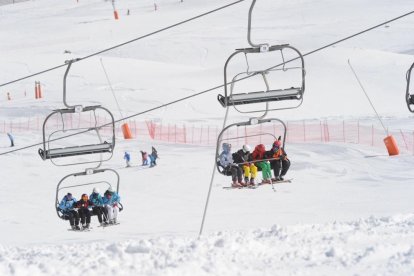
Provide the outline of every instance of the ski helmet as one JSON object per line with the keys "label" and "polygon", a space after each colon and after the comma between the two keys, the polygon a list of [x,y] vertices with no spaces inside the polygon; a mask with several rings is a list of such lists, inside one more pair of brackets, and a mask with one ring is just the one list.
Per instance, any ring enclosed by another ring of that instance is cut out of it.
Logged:
{"label": "ski helmet", "polygon": [[72,199],[72,194],[71,193],[67,193],[66,198],[70,200]]}
{"label": "ski helmet", "polygon": [[108,192],[113,193],[114,191],[111,185],[107,190]]}
{"label": "ski helmet", "polygon": [[276,140],[273,144],[273,146],[278,147],[278,149],[281,145],[282,144],[280,140]]}
{"label": "ski helmet", "polygon": [[96,187],[93,188],[93,193],[98,194],[99,194],[100,190],[99,192],[99,189]]}
{"label": "ski helmet", "polygon": [[249,145],[245,144],[247,145],[243,145],[243,152],[245,153],[250,152],[251,149]]}

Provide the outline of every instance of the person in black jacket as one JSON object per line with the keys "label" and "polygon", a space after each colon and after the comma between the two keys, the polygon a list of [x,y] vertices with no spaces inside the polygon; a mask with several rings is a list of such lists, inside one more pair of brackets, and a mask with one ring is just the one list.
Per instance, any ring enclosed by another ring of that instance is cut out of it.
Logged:
{"label": "person in black jacket", "polygon": [[252,156],[250,152],[250,146],[248,145],[243,145],[243,148],[238,151],[235,153],[233,153],[233,159],[235,163],[239,165],[242,170],[243,170],[244,174],[245,185],[255,185],[255,179],[257,175],[257,168],[254,163],[253,160]]}
{"label": "person in black jacket", "polygon": [[88,195],[86,194],[82,194],[81,198],[82,199],[75,203],[75,208],[78,208],[78,213],[80,217],[81,222],[83,229],[89,229],[91,218],[91,211],[88,209],[95,205],[90,201]]}

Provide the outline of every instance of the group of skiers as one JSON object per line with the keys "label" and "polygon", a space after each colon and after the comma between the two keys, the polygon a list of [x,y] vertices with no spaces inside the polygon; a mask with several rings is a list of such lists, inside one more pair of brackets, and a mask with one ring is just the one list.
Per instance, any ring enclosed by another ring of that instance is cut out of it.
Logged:
{"label": "group of skiers", "polygon": [[[89,229],[92,215],[97,215],[100,226],[104,226],[116,224],[120,205],[120,196],[110,187],[106,190],[103,196],[100,195],[99,189],[95,187],[91,195],[83,194],[78,202],[76,199],[71,193],[67,193],[60,202],[58,209],[63,215],[63,219],[68,220],[72,229],[73,230],[85,230]],[[80,220],[83,229],[78,225]]]}
{"label": "group of skiers", "polygon": [[[271,149],[267,151],[264,145],[262,144],[257,145],[251,153],[251,146],[245,144],[241,149],[234,153],[231,150],[231,144],[223,142],[222,147],[223,150],[219,157],[218,163],[223,169],[223,174],[232,176],[232,187],[241,187],[251,185],[255,185],[258,170],[262,170],[262,180],[261,184],[270,183],[273,181],[282,181],[290,166],[290,162],[284,149],[283,150],[281,139],[280,138],[274,142]],[[272,168],[274,173],[274,177],[272,180],[271,173]]]}
{"label": "group of skiers", "polygon": [[[151,154],[149,154],[146,152],[141,150],[140,153],[141,151],[142,166],[146,166],[149,165],[149,167],[153,167],[157,165],[156,162],[157,158],[158,160],[158,155],[157,151],[153,146],[152,149]],[[130,161],[131,161],[131,157],[130,153],[126,152],[124,154],[124,158],[126,162],[126,167],[130,167],[131,166]]]}

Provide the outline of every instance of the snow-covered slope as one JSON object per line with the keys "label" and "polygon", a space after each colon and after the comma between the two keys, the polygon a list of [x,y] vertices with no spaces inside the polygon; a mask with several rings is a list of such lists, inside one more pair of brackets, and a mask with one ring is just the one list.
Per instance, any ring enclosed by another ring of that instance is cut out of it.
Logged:
{"label": "snow-covered slope", "polygon": [[[1,226],[0,245],[0,271],[2,275],[70,274],[78,270],[93,274],[148,275],[340,275],[358,274],[371,275],[411,275],[414,270],[412,263],[414,239],[412,208],[414,158],[410,154],[389,158],[383,149],[347,144],[289,144],[285,147],[293,164],[287,176],[294,182],[270,186],[263,186],[253,190],[224,190],[231,180],[216,174],[203,236],[197,239],[214,160],[214,148],[203,145],[178,145],[154,141],[124,140],[118,137],[113,158],[103,166],[117,169],[121,177],[120,192],[125,209],[120,215],[120,225],[104,229],[97,227],[96,217],[92,217],[94,230],[84,233],[68,232],[68,222],[59,220],[54,209],[56,185],[67,174],[82,171],[84,167],[56,167],[39,159],[36,147],[1,156],[0,209]],[[69,103],[101,104],[111,109],[117,118],[130,115],[218,85],[223,84],[223,64],[235,48],[248,46],[246,39],[247,12],[251,2],[246,1],[230,8],[73,65],[68,78]],[[57,65],[71,58],[82,57],[223,5],[220,0],[170,0],[156,1],[159,10],[154,11],[154,1],[125,0],[116,4],[121,20],[114,21],[111,1],[66,1],[36,0],[0,7],[0,84]],[[319,118],[363,118],[378,124],[346,61],[350,59],[380,115],[387,116],[386,126],[413,130],[413,118],[407,111],[404,100],[406,71],[413,61],[414,43],[412,32],[414,17],[410,16],[393,23],[306,57],[306,91],[303,105],[298,109],[272,113],[276,117],[289,120]],[[412,1],[371,0],[338,2],[331,0],[311,1],[306,0],[282,1],[260,0],[254,12],[254,40],[275,43],[290,43],[304,53],[414,9]],[[61,92],[64,67],[54,71],[0,88],[0,119],[9,120],[49,114],[52,109],[62,107]],[[225,112],[215,99],[220,89],[143,115],[138,119],[151,119],[163,122],[190,122],[200,124],[220,124]],[[160,155],[158,166],[152,169],[141,167],[139,150],[148,150],[155,145]],[[17,135],[16,144],[20,147],[40,142],[42,133],[32,132]],[[100,63],[102,58],[122,110],[118,111]],[[33,100],[34,81],[41,81],[44,95],[42,100]],[[132,152],[132,168],[124,169],[123,151]],[[0,141],[0,153],[10,149],[4,134]],[[230,111],[229,123],[247,118]],[[93,189],[72,191],[76,197]],[[8,91],[14,100],[5,101]]]}

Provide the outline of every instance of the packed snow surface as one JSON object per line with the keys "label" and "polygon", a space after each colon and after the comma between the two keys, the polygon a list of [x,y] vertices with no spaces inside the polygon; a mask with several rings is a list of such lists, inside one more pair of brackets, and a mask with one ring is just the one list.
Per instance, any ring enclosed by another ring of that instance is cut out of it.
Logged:
{"label": "packed snow surface", "polygon": [[[88,232],[67,231],[70,223],[58,219],[54,208],[57,184],[66,175],[84,170],[85,166],[57,167],[39,158],[37,146],[1,155],[0,207],[0,275],[71,275],[78,273],[97,275],[414,275],[413,157],[409,150],[398,156],[389,157],[385,149],[356,144],[332,143],[289,143],[285,147],[292,164],[287,176],[293,182],[261,186],[256,189],[227,190],[231,179],[215,174],[203,234],[199,237],[200,226],[215,158],[215,149],[208,145],[187,145],[139,139],[125,140],[118,136],[113,158],[102,166],[118,170],[121,180],[119,190],[124,209],[119,216],[120,225],[106,228],[98,227],[96,216],[92,218],[92,230]],[[74,64],[68,76],[68,101],[72,104],[103,104],[119,119],[222,84],[224,63],[236,48],[249,47],[246,38],[247,14],[251,1],[245,1],[232,7]],[[92,0],[68,1],[34,0],[12,4],[8,0],[0,3],[0,35],[0,84],[64,63],[68,59],[83,57],[229,3],[221,0],[156,0],[158,10],[154,12],[154,1],[114,1],[121,19],[114,21],[112,1]],[[274,112],[270,116],[288,120],[321,119],[325,120],[362,119],[382,128],[348,66],[350,60],[377,110],[389,129],[410,131],[414,130],[414,117],[408,112],[404,100],[407,70],[413,62],[414,46],[414,16],[411,15],[306,57],[306,87],[303,105],[296,109]],[[288,43],[305,53],[382,22],[414,10],[413,0],[355,0],[339,2],[332,0],[298,0],[288,1],[258,0],[253,15],[253,40],[259,42]],[[0,123],[47,115],[57,108],[62,108],[62,83],[65,67],[0,88]],[[182,123],[220,125],[225,112],[216,99],[221,89],[140,115],[136,119],[178,124]],[[43,133],[33,131],[15,132],[16,148],[39,143]],[[160,157],[155,168],[141,167],[140,150],[150,151],[151,146],[157,147]],[[35,100],[33,95],[34,81],[41,81],[45,98]],[[244,121],[249,117],[230,110],[228,123]],[[10,151],[8,137],[2,132],[0,136],[0,153]],[[132,154],[132,168],[124,168],[123,154],[126,150]],[[91,187],[72,189],[75,198],[92,191]],[[101,64],[106,69],[118,103],[114,99]],[[5,100],[8,92],[13,100]]]}

